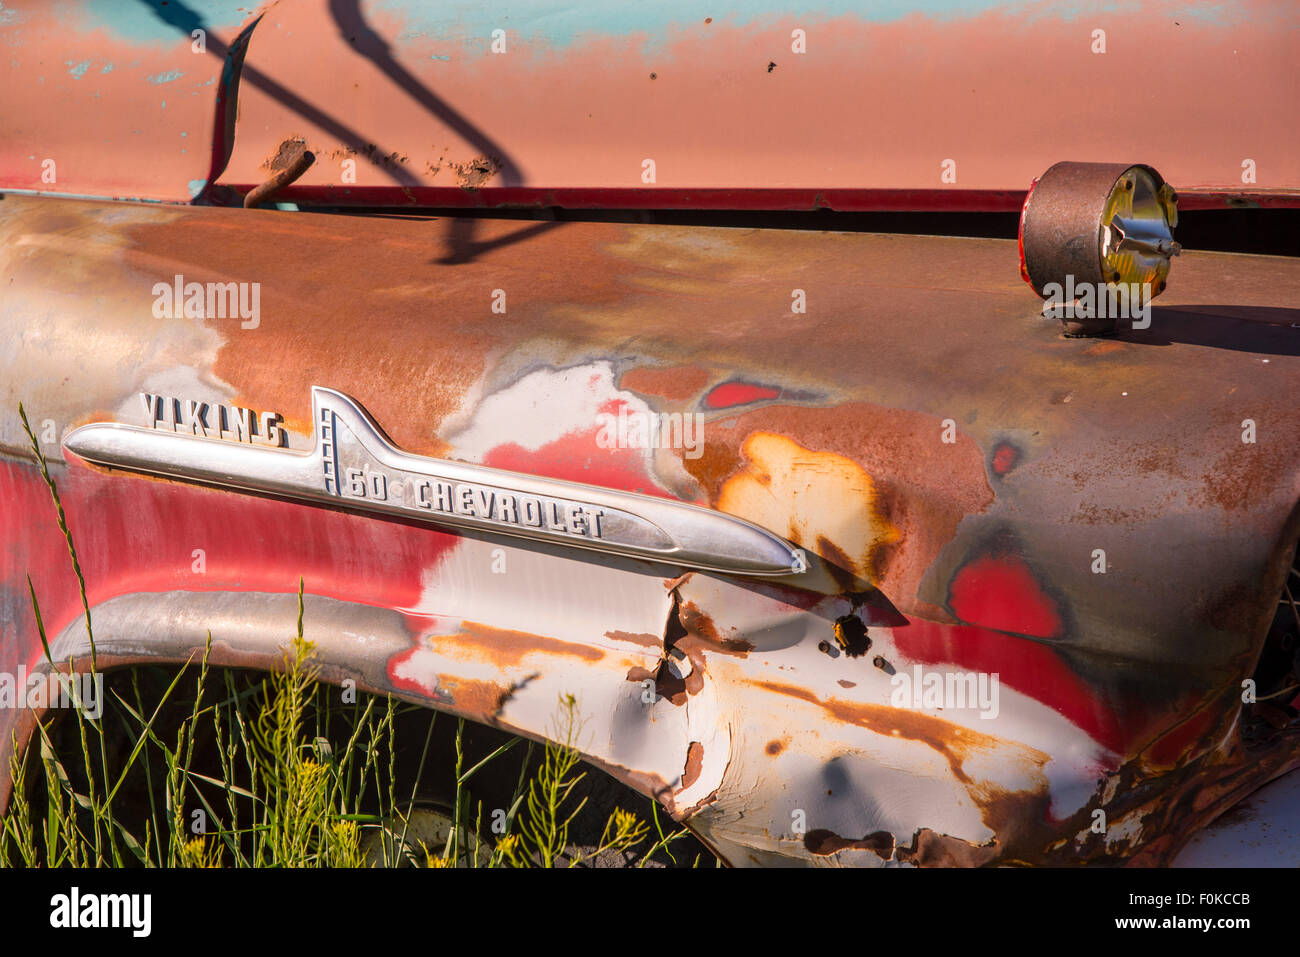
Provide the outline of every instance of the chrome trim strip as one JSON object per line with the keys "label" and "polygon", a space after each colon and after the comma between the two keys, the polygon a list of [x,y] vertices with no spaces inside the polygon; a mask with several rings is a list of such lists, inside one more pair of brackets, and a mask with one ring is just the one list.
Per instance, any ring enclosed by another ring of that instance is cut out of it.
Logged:
{"label": "chrome trim strip", "polygon": [[409,454],[392,445],[364,408],[350,397],[325,387],[312,387],[315,449],[301,452],[112,423],[96,423],[80,427],[65,437],[65,449],[96,465],[235,489],[275,494],[296,499],[561,544],[705,570],[755,576],[784,576],[806,570],[803,552],[779,536],[739,518],[699,506],[633,493]]}

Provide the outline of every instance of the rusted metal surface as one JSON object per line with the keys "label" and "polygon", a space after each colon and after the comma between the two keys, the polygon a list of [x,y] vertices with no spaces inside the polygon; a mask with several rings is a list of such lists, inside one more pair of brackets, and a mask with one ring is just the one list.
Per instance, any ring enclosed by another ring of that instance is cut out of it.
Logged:
{"label": "rusted metal surface", "polygon": [[314,154],[307,150],[300,141],[293,141],[273,160],[271,167],[273,174],[269,179],[249,192],[244,198],[243,204],[244,208],[254,208],[265,203],[286,186],[294,182],[302,176],[315,160]]}
{"label": "rusted metal surface", "polygon": [[[1060,314],[1067,336],[1109,335],[1114,332],[1120,312],[1130,318],[1129,305],[1138,310],[1166,288],[1171,256],[1180,254],[1181,246],[1172,239],[1172,230],[1177,224],[1177,196],[1152,167],[1142,165],[1064,162],[1055,164],[1034,181],[1021,212],[1018,237],[1022,278],[1046,301],[1045,312],[1070,301]],[[1086,301],[1076,309],[1077,290],[1088,289]],[[1110,309],[1110,300],[1120,305],[1124,308]]]}
{"label": "rusted metal surface", "polygon": [[[1063,339],[1018,275],[1015,243],[991,240],[589,224],[392,220],[99,204],[6,196],[0,199],[0,269],[9,279],[0,311],[0,525],[11,537],[0,551],[0,667],[40,662],[24,579],[29,570],[60,654],[78,653],[77,585],[15,413],[21,399],[46,443],[84,565],[102,656],[183,658],[211,626],[224,663],[267,664],[290,633],[298,576],[309,594],[309,627],[339,675],[532,736],[543,736],[558,693],[581,694],[593,759],[666,805],[735,863],[896,864],[1170,860],[1192,829],[1299,760],[1292,735],[1244,748],[1239,685],[1252,674],[1300,529],[1300,411],[1292,399],[1300,372],[1300,262],[1186,252],[1148,327],[1100,343]],[[422,454],[659,495],[720,508],[790,538],[818,560],[805,588],[759,583],[564,550],[93,469],[62,457],[60,437],[86,421],[138,422],[141,390],[282,411],[290,448],[308,447],[314,381],[357,395],[400,447]],[[173,280],[261,282],[260,322],[158,316],[152,287]],[[923,672],[1000,675],[998,715],[893,704],[894,678]],[[699,450],[601,446],[599,414],[699,413],[704,427]],[[808,312],[791,314],[792,290],[804,290]],[[0,710],[0,741],[21,717]],[[1089,829],[1097,809],[1111,821],[1105,835]]]}
{"label": "rusted metal surface", "polygon": [[1115,183],[1132,164],[1120,163],[1063,163],[1054,164],[1033,186],[1022,215],[1020,240],[1025,279],[1041,297],[1048,283],[1063,283],[1066,276],[1072,276],[1076,282],[1102,286],[1120,277],[1103,274],[1099,234],[1108,200]]}
{"label": "rusted metal surface", "polygon": [[[374,0],[290,0],[245,7],[223,2],[112,5],[21,0],[6,4],[0,39],[8,54],[0,111],[9,124],[0,140],[0,188],[185,202],[196,196],[232,203],[262,182],[283,143],[300,139],[321,159],[285,196],[286,201],[376,205],[783,209],[1018,209],[1031,179],[1062,156],[1104,160],[1137,156],[1159,168],[1180,191],[1185,209],[1300,204],[1300,128],[1284,121],[1300,70],[1292,53],[1300,18],[1287,0],[1258,0],[1230,10],[1159,1],[1106,10],[1047,0],[1014,7],[988,0],[876,4],[847,0],[799,10],[758,0],[693,12],[677,6],[555,1],[453,5]],[[43,181],[41,162],[57,159],[58,182]],[[196,29],[206,30],[203,50],[193,49]],[[74,110],[83,120],[73,128],[61,118]]]}

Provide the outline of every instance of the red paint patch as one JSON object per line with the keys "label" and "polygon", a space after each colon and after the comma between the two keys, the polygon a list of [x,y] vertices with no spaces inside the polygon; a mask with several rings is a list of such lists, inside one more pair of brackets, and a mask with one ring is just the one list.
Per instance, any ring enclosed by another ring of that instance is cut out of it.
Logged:
{"label": "red paint patch", "polygon": [[1004,476],[1015,467],[1019,460],[1020,452],[1015,446],[1005,442],[998,445],[994,452],[992,463],[993,471],[1000,476]]}
{"label": "red paint patch", "polygon": [[945,625],[914,618],[908,626],[896,629],[892,633],[897,649],[911,661],[923,664],[951,664],[960,668],[999,674],[1000,683],[1053,708],[1106,748],[1122,754],[1130,744],[1143,740],[1152,716],[1146,713],[1124,721],[1101,699],[1096,690],[1071,670],[1051,648],[1027,639],[1021,639],[979,627]]}
{"label": "red paint patch", "polygon": [[1169,768],[1176,767],[1201,755],[1209,747],[1203,739],[1212,729],[1215,723],[1225,712],[1220,708],[1208,704],[1180,725],[1174,728],[1154,742],[1147,751],[1148,760],[1155,766]]}
{"label": "red paint patch", "polygon": [[[594,426],[588,430],[571,432],[534,450],[528,450],[516,443],[506,443],[491,449],[481,463],[490,467],[668,498],[678,498],[660,487],[647,469],[645,450],[640,448],[602,448],[599,442],[600,426]],[[625,403],[612,399],[601,407],[600,412],[617,416]]]}
{"label": "red paint patch", "polygon": [[704,403],[706,408],[720,409],[778,398],[781,393],[779,389],[740,382],[728,382],[720,385],[711,390],[705,398]]}
{"label": "red paint patch", "polygon": [[950,588],[948,604],[955,615],[966,623],[1000,631],[1045,638],[1060,638],[1062,629],[1060,616],[1055,602],[1047,595],[1023,561],[1014,556],[998,557],[989,556],[977,559],[963,567],[954,578]]}
{"label": "red paint patch", "polygon": [[[306,593],[382,607],[401,608],[416,605],[423,590],[425,572],[460,541],[449,531],[255,496],[115,473],[107,474],[75,464],[57,480],[86,581],[91,607],[119,595],[142,592],[205,591],[296,592],[301,575]],[[0,646],[13,639],[28,665],[42,656],[27,595],[26,575],[30,570],[50,638],[81,614],[77,585],[49,493],[34,466],[0,462],[0,528],[24,528],[18,547],[0,548],[0,594],[16,605],[2,609],[14,617],[0,624]],[[197,569],[195,550],[202,550],[202,570]],[[5,650],[3,664],[13,664],[12,651]]]}

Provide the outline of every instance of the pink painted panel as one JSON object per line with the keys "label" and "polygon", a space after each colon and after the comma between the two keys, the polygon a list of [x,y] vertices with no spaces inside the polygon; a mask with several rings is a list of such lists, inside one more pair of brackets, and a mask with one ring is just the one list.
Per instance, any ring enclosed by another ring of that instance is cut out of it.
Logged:
{"label": "pink painted panel", "polygon": [[[1188,196],[1184,208],[1222,202],[1225,194],[1267,204],[1300,203],[1300,127],[1293,112],[1300,92],[1300,63],[1294,55],[1300,16],[1293,4],[1272,0],[1193,10],[1180,3],[1034,3],[1011,5],[938,0],[906,6],[824,3],[820,13],[767,12],[737,0],[707,16],[668,6],[612,14],[595,4],[496,4],[483,8],[305,0],[275,7],[252,37],[248,63],[271,82],[243,82],[235,150],[222,181],[243,191],[269,177],[271,161],[284,140],[304,139],[319,161],[283,198],[340,202],[415,202],[454,205],[509,203],[792,208],[1015,208],[1030,180],[1059,159],[1147,161]],[[807,52],[793,52],[802,29]]]}

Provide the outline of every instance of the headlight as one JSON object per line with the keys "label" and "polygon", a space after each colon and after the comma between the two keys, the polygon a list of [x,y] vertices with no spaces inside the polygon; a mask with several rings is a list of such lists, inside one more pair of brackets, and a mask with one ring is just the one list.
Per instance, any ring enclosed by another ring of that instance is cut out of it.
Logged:
{"label": "headlight", "polygon": [[[1182,250],[1172,237],[1177,221],[1176,194],[1155,169],[1142,165],[1061,162],[1054,165],[1032,183],[1022,209],[1019,238],[1021,275],[1042,298],[1064,307],[1056,312],[1066,325],[1066,335],[1100,335],[1115,331],[1115,319],[1101,304],[1116,301],[1116,286],[1126,297],[1131,293],[1147,303],[1166,288],[1171,258]],[[1088,301],[1073,291],[1086,291]]]}

